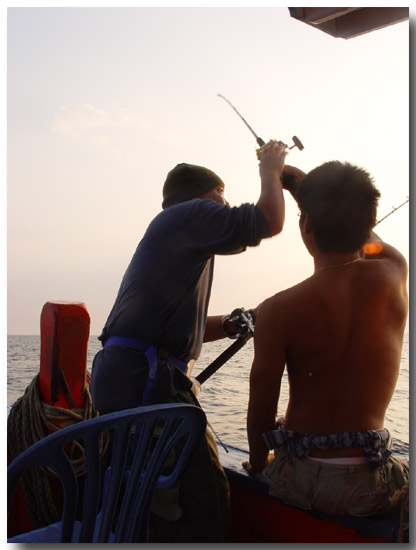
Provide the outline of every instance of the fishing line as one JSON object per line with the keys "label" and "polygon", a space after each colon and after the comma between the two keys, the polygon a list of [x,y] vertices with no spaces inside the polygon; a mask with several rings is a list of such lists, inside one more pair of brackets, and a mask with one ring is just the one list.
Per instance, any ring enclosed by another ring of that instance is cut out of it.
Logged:
{"label": "fishing line", "polygon": [[229,451],[225,444],[222,441],[216,432],[213,428],[211,423],[210,423],[207,418],[207,423],[210,428],[212,431],[214,435],[217,439],[226,452],[227,453],[229,453]]}

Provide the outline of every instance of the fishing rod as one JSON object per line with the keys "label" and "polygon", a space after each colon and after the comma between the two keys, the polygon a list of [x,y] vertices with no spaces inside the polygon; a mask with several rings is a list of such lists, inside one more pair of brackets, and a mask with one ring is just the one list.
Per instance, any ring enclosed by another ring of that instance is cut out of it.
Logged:
{"label": "fishing rod", "polygon": [[[238,337],[236,341],[225,350],[209,365],[198,375],[196,377],[197,383],[202,384],[209,378],[234,355],[241,349],[254,334],[254,326],[249,318],[243,312],[242,315],[246,324],[248,331],[246,335]],[[230,101],[224,96],[220,94],[216,95],[226,101],[237,114],[248,128],[255,138],[260,148],[256,149],[257,158],[260,159],[264,151],[273,144],[277,143],[285,145],[289,150],[295,147],[302,151],[304,147],[302,143],[297,136],[292,136],[293,144],[291,147],[281,141],[273,140],[269,140],[267,143],[258,135]]]}
{"label": "fishing rod", "polygon": [[[240,336],[209,365],[195,377],[196,381],[201,385],[209,378],[247,343],[248,340],[254,336],[254,324],[250,316],[241,310],[240,314],[244,321],[245,325],[248,330],[245,335]],[[229,450],[214,430],[211,424],[207,420],[207,422],[218,441],[228,454]]]}
{"label": "fishing rod", "polygon": [[376,222],[375,226],[382,222],[384,220],[399,209],[400,208],[409,202],[409,197],[407,197],[407,199],[397,207],[393,207],[391,211],[386,215],[382,218]]}
{"label": "fishing rod", "polygon": [[297,136],[292,136],[293,145],[289,147],[288,145],[279,140],[279,141],[272,139],[266,143],[262,138],[258,136],[251,126],[248,123],[245,119],[228,99],[220,94],[216,95],[226,101],[237,114],[248,128],[255,138],[259,147],[256,151],[257,157],[259,161],[264,151],[268,148],[275,143],[282,144],[290,150],[296,147],[301,151],[305,148],[302,143]]}
{"label": "fishing rod", "polygon": [[247,341],[254,335],[251,332],[245,336],[240,337],[217,357],[215,360],[196,376],[196,380],[201,384],[202,384],[209,378],[247,343]]}

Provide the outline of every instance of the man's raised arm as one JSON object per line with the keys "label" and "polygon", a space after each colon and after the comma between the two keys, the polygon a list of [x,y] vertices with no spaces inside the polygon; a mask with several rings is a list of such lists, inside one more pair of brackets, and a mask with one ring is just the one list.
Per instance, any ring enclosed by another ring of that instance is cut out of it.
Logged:
{"label": "man's raised arm", "polygon": [[261,158],[259,168],[261,183],[261,191],[259,199],[256,205],[263,213],[269,225],[272,235],[276,235],[282,231],[285,217],[285,206],[281,179],[283,172],[285,159],[287,154],[286,147],[276,143],[265,150]]}

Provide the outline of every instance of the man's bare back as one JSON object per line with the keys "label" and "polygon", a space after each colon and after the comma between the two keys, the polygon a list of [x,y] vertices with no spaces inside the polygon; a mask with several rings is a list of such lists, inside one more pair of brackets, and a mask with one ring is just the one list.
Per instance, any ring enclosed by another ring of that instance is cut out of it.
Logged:
{"label": "man's bare back", "polygon": [[291,388],[289,405],[286,414],[286,427],[300,433],[334,433],[342,431],[362,431],[368,429],[378,429],[384,427],[384,414],[394,390],[399,371],[403,333],[407,311],[404,281],[399,269],[392,269],[390,259],[378,260],[361,259],[357,262],[332,268],[318,269],[313,276],[294,287],[276,295],[267,301],[261,309],[262,322],[276,330],[277,322],[281,331],[279,338],[286,340],[287,368]]}

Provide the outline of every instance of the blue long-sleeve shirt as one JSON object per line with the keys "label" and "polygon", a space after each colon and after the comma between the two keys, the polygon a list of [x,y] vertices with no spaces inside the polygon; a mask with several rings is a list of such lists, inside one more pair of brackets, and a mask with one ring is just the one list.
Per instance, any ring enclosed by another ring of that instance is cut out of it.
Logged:
{"label": "blue long-sleeve shirt", "polygon": [[[198,358],[202,345],[213,278],[214,258],[216,254],[226,255],[240,253],[248,246],[257,246],[263,238],[271,236],[270,228],[262,212],[251,203],[232,208],[209,200],[194,199],[168,208],[157,215],[150,224],[135,252],[123,278],[116,300],[99,339],[104,342],[111,336],[124,336],[146,341],[165,350],[185,362]],[[99,352],[102,356],[94,361],[92,384],[93,401],[102,401],[99,396],[113,391],[108,387],[111,378],[123,376],[122,371],[126,370],[126,353],[142,354],[138,351],[115,349],[111,347]],[[123,357],[124,366],[109,364],[110,359],[114,363],[114,352]],[[125,380],[121,382],[119,391],[124,394],[131,393],[132,388],[125,387],[130,383]],[[176,379],[184,375],[178,371],[169,374]],[[129,375],[131,385],[137,386],[137,379]],[[97,408],[114,408],[101,405],[93,405]],[[115,396],[104,401],[115,402]],[[178,386],[174,381],[167,385]],[[109,360],[104,361],[106,354]],[[168,392],[176,392],[171,388]],[[114,383],[119,384],[118,378]]]}

